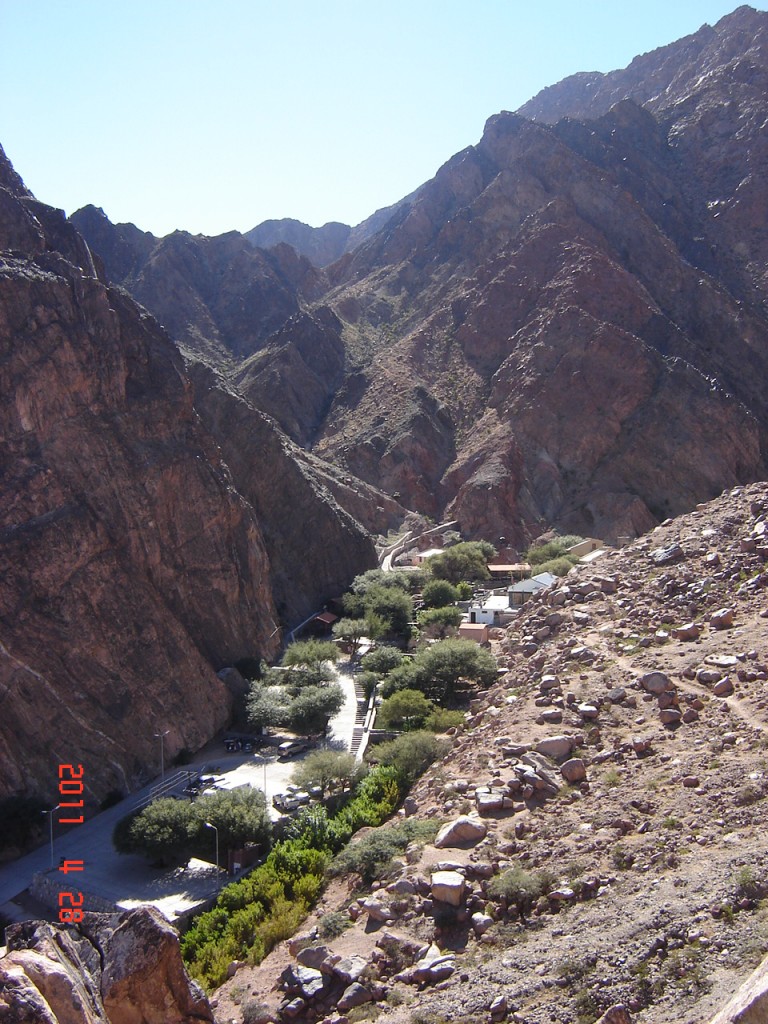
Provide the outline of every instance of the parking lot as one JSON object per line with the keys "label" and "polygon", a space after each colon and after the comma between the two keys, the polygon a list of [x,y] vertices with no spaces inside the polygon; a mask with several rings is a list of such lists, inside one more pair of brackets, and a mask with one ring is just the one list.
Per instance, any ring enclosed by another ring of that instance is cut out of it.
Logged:
{"label": "parking lot", "polygon": [[[197,861],[188,868],[159,873],[141,857],[117,854],[112,845],[112,833],[117,822],[130,812],[147,803],[161,790],[182,799],[192,798],[196,794],[183,792],[193,778],[207,777],[208,785],[198,787],[198,793],[212,787],[230,789],[246,784],[264,790],[272,818],[277,819],[281,815],[273,805],[273,797],[288,793],[294,766],[307,752],[281,760],[277,747],[291,736],[270,737],[269,744],[252,750],[227,750],[223,737],[211,742],[189,766],[166,773],[164,785],[158,780],[82,824],[54,834],[53,855],[47,842],[30,854],[0,868],[0,913],[12,920],[22,920],[42,916],[39,906],[31,909],[26,898],[19,898],[30,886],[34,874],[41,872],[60,880],[56,866],[62,858],[83,858],[86,867],[78,880],[81,890],[122,908],[148,903],[157,906],[171,921],[211,898],[226,880],[223,872],[217,872],[215,866]],[[348,750],[358,707],[351,675],[340,673],[339,680],[345,691],[345,705],[333,720],[325,743],[336,749]]]}

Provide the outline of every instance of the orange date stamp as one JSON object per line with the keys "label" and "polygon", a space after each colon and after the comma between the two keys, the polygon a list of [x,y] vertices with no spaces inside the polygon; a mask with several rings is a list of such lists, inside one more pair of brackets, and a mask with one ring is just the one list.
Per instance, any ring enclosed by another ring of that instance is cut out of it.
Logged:
{"label": "orange date stamp", "polygon": [[[57,807],[68,815],[57,818],[60,824],[82,824],[84,820],[83,808],[84,778],[84,765],[58,764],[58,787],[61,801]],[[82,892],[64,891],[58,893],[58,915],[60,923],[80,923],[83,919],[83,906],[84,898]],[[67,875],[71,872],[82,872],[84,868],[84,861],[79,859],[63,859],[57,870]],[[77,810],[82,811],[78,816]]]}

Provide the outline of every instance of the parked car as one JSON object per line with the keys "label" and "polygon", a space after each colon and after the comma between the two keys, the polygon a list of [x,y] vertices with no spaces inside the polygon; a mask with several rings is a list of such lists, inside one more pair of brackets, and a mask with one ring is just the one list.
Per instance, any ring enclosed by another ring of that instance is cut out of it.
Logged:
{"label": "parked car", "polygon": [[304,752],[309,749],[310,745],[308,741],[304,740],[288,740],[280,744],[278,748],[278,755],[281,760],[290,758]]}

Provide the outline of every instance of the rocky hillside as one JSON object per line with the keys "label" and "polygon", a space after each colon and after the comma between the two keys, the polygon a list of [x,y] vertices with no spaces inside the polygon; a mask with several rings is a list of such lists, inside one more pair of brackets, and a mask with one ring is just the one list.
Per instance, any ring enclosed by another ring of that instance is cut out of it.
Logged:
{"label": "rocky hillside", "polygon": [[[204,389],[196,395],[178,352],[158,324],[123,291],[106,286],[97,275],[89,249],[62,214],[35,201],[0,152],[0,344],[2,507],[0,569],[0,795],[48,795],[55,791],[57,761],[86,763],[89,800],[98,801],[114,788],[126,792],[158,771],[156,732],[168,729],[164,748],[169,759],[182,748],[197,749],[231,716],[232,695],[216,674],[223,666],[276,654],[281,644],[280,625],[293,625],[376,561],[371,537],[333,498],[321,463],[299,455],[273,423],[253,412],[242,398],[223,411]],[[258,420],[261,454],[244,463],[230,446],[232,469],[224,459],[212,424],[220,415]],[[385,529],[395,514],[393,502],[371,494],[369,518]],[[361,494],[348,476],[334,486],[361,507]],[[318,523],[317,536],[305,531],[308,520]]]}
{"label": "rocky hillside", "polygon": [[380,215],[334,264],[319,270],[284,246],[262,252],[234,234],[211,240],[176,234],[147,247],[146,237],[130,226],[112,230],[83,210],[74,219],[114,276],[164,321],[181,345],[216,359],[254,404],[272,414],[293,439],[426,515],[457,518],[465,532],[521,545],[548,526],[607,537],[633,536],[733,484],[765,476],[768,421],[762,394],[768,348],[764,174],[768,94],[767,13],[745,8],[610,75],[580,75],[541,94],[517,114],[503,112],[489,119],[480,142],[456,155],[413,194]]}
{"label": "rocky hillside", "polygon": [[[368,889],[356,875],[333,882],[303,936],[272,953],[258,969],[242,965],[213,1000],[217,1021],[239,1021],[249,1000],[267,1004],[261,1019],[342,1022],[356,1005],[356,1018],[391,1024],[436,1021],[590,1022],[618,1004],[610,1024],[705,1024],[724,1006],[768,950],[768,860],[764,840],[764,809],[768,791],[767,619],[768,483],[736,489],[570,575],[526,605],[516,622],[492,642],[503,668],[498,684],[477,696],[445,759],[426,772],[406,802],[405,815],[441,825],[436,841],[413,845]],[[322,940],[310,929],[331,911],[348,925]],[[762,990],[763,1009],[743,1018],[731,1012],[717,1021],[764,1020],[766,976],[748,998]]]}

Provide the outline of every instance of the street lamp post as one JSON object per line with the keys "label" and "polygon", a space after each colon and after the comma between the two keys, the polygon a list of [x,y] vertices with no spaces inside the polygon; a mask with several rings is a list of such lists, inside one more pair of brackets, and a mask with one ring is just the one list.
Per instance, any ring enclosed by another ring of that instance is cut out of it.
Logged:
{"label": "street lamp post", "polygon": [[53,869],[54,864],[53,843],[53,812],[60,807],[59,803],[55,807],[49,810],[43,810],[41,813],[49,816],[50,852],[50,869]]}
{"label": "street lamp post", "polygon": [[217,827],[211,823],[206,821],[205,826],[213,829],[215,833],[216,862],[217,876],[217,885],[218,883],[219,859],[219,832]]}
{"label": "street lamp post", "polygon": [[155,738],[160,738],[161,767],[161,784],[164,783],[164,738],[168,735],[170,730],[166,730],[163,732],[153,734]]}

